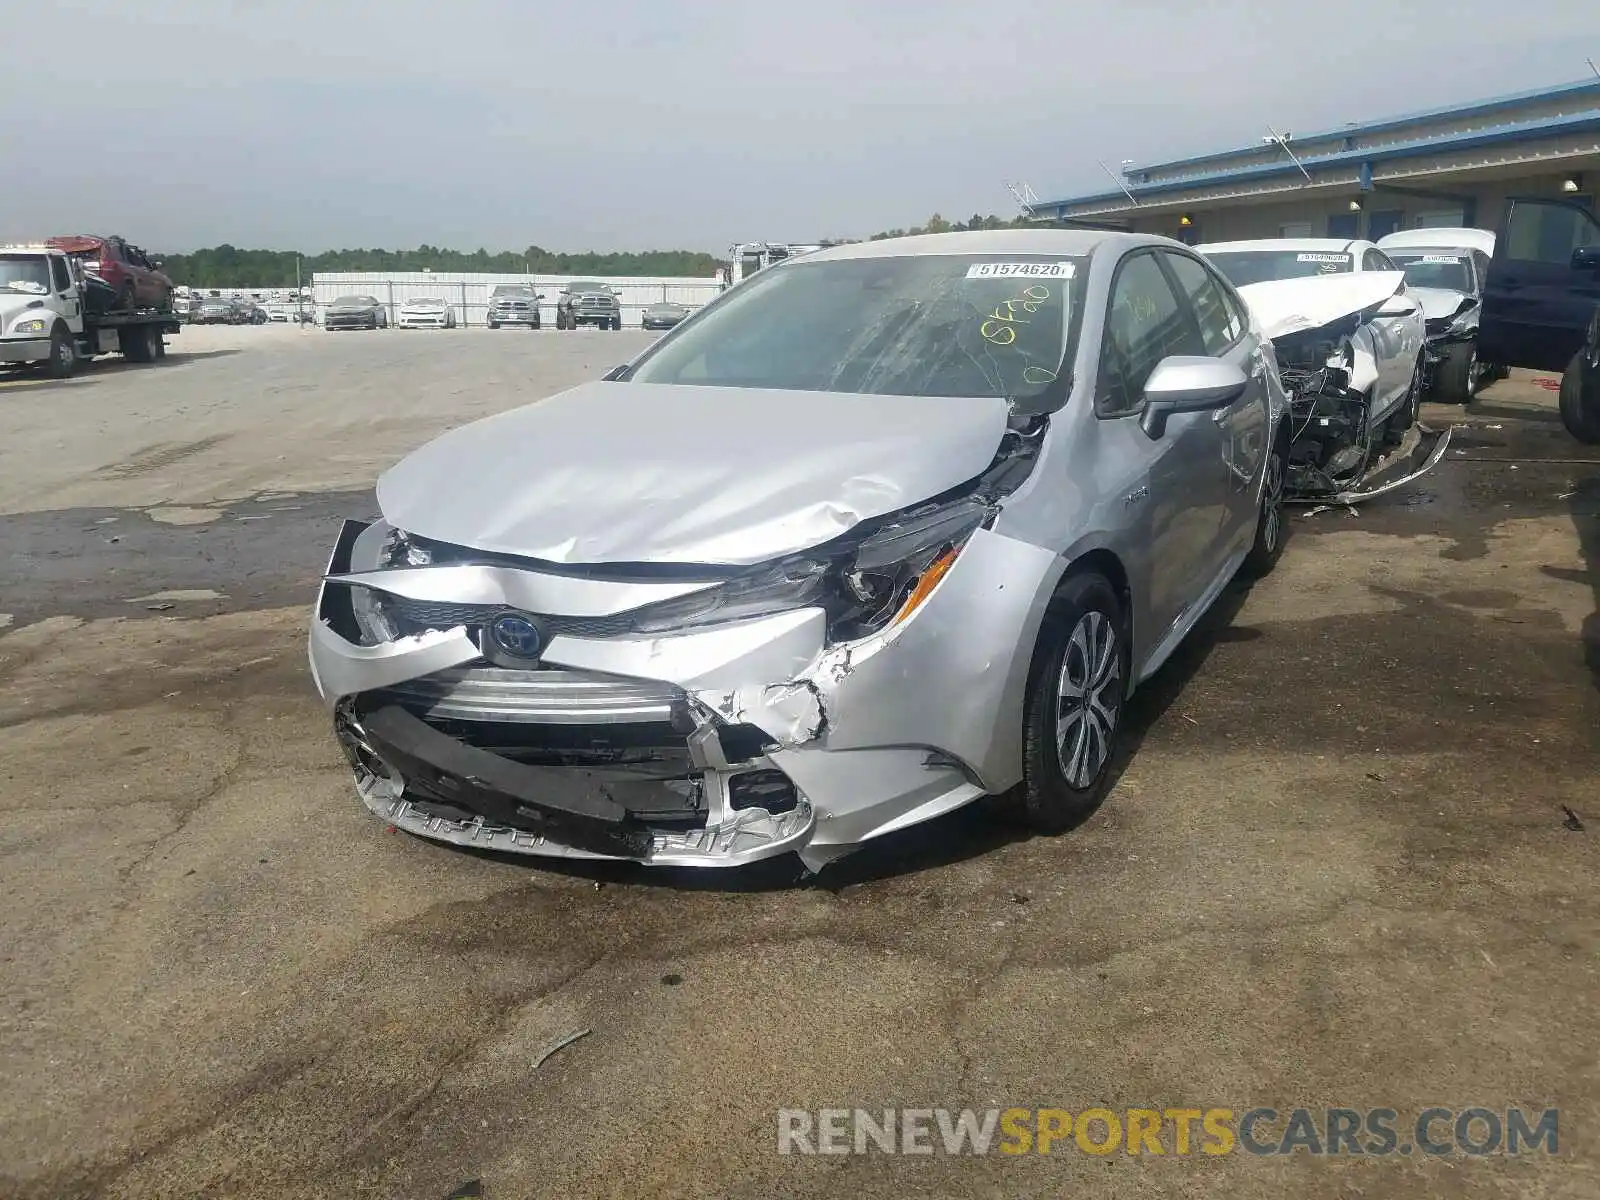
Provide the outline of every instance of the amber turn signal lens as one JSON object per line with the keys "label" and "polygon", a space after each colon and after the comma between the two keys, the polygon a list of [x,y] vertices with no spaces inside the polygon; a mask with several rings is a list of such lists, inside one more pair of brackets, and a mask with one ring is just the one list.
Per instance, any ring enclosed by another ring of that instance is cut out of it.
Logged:
{"label": "amber turn signal lens", "polygon": [[911,592],[890,623],[891,626],[899,623],[910,616],[924,601],[939,581],[954,563],[959,551],[957,547],[951,547],[939,555],[926,569],[917,581]]}

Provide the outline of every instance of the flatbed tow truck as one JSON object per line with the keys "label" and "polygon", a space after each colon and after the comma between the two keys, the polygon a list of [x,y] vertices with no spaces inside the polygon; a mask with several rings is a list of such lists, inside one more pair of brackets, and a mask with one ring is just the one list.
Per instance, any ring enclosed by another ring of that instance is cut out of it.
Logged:
{"label": "flatbed tow truck", "polygon": [[43,367],[52,378],[70,378],[80,363],[105,354],[120,353],[131,363],[154,363],[165,357],[165,337],[181,332],[178,314],[168,310],[146,309],[103,311],[105,300],[94,295],[77,260],[62,250],[42,244],[0,246],[0,366]]}

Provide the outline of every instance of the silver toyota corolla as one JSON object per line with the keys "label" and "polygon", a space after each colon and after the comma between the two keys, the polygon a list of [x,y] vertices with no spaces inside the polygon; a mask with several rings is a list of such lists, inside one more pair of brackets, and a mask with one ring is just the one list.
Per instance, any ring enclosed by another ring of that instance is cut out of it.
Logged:
{"label": "silver toyota corolla", "polygon": [[367,807],[388,823],[438,841],[540,855],[725,867],[793,851],[813,870],[869,840],[1001,792],[1035,828],[1060,831],[1094,807],[1108,785],[1127,695],[1161,665],[1237,571],[1264,572],[1281,552],[1285,401],[1272,353],[1231,286],[1189,249],[1166,239],[1113,233],[1015,230],[925,236],[837,246],[761,272],[722,295],[609,378],[450,431],[404,459],[377,482],[382,520],[341,530],[310,626],[310,663]]}

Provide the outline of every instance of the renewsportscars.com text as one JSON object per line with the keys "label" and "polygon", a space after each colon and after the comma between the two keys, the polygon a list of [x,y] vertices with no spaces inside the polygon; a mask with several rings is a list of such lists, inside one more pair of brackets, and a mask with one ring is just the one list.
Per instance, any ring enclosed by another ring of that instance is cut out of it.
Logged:
{"label": "renewsportscars.com text", "polygon": [[864,1109],[860,1108],[778,1109],[777,1148],[779,1154],[1020,1155],[1072,1152],[1096,1155],[1219,1155],[1408,1156],[1557,1154],[1559,1109],[1426,1107],[1406,1116],[1392,1108],[1276,1108],[1186,1107],[1139,1109],[1024,1107],[955,1110],[940,1108]]}

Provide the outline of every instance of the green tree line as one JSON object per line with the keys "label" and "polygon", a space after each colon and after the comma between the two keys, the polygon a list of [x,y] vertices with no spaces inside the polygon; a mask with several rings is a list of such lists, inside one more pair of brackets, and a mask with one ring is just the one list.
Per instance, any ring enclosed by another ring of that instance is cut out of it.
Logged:
{"label": "green tree line", "polygon": [[873,234],[868,240],[877,240],[914,235],[1029,227],[1037,227],[1041,224],[1023,216],[1005,218],[992,214],[985,216],[974,213],[968,221],[953,223],[936,213],[922,225],[906,229],[894,229]]}
{"label": "green tree line", "polygon": [[522,251],[504,251],[493,254],[484,249],[465,252],[423,245],[414,250],[346,249],[311,255],[290,251],[242,249],[226,244],[217,247],[161,256],[164,271],[176,284],[197,287],[283,288],[295,285],[297,261],[303,282],[309,286],[313,272],[418,272],[426,268],[436,272],[476,272],[547,275],[713,277],[721,264],[715,257],[701,252],[678,250],[631,252],[553,252],[533,245]]}
{"label": "green tree line", "polygon": [[[483,248],[468,252],[423,245],[413,250],[344,249],[309,255],[293,251],[244,249],[225,244],[210,248],[162,256],[165,273],[177,284],[198,287],[283,288],[295,285],[297,264],[305,285],[316,272],[454,272],[614,277],[712,277],[725,262],[709,254],[685,250],[662,250],[635,252],[553,252],[537,246],[492,254]],[[968,220],[953,223],[936,213],[922,225],[873,233],[869,241],[920,234],[1023,227],[1032,224],[1027,218],[974,214]]]}

